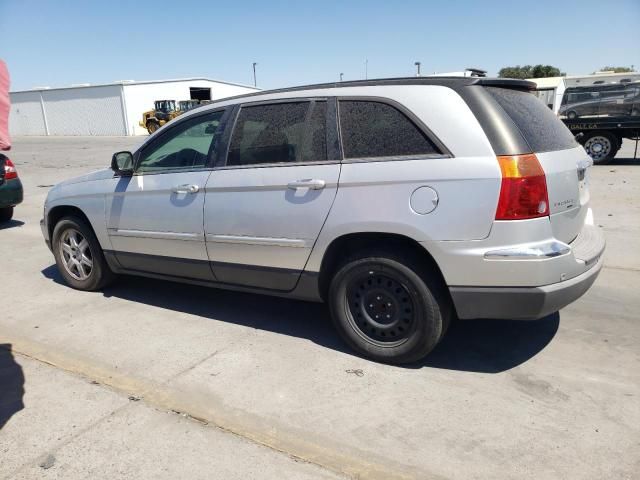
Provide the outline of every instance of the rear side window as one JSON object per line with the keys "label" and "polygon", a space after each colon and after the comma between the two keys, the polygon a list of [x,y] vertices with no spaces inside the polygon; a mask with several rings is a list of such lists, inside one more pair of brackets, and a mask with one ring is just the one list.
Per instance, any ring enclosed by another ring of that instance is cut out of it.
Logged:
{"label": "rear side window", "polygon": [[326,101],[283,103],[242,107],[237,118],[231,140],[226,166],[236,166],[317,161],[326,160]]}
{"label": "rear side window", "polygon": [[433,143],[406,115],[391,105],[379,102],[354,100],[340,100],[339,105],[339,112],[344,157],[348,159],[357,158],[388,157],[414,155],[437,154],[441,153]]}
{"label": "rear side window", "polygon": [[493,87],[486,87],[487,90],[514,122],[531,148],[533,152],[543,152],[573,148],[577,146],[574,136],[561,120],[534,95],[523,91],[505,88]]}

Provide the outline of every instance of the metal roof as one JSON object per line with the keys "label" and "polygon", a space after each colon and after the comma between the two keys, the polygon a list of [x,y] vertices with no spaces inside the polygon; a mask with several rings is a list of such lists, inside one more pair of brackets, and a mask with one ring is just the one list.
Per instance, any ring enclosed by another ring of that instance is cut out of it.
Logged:
{"label": "metal roof", "polygon": [[92,84],[83,84],[61,87],[36,87],[29,89],[11,91],[10,93],[19,93],[39,91],[67,90],[74,89],[82,89],[96,87],[102,87],[120,85],[134,85],[149,84],[170,83],[194,81],[208,81],[210,82],[248,88],[258,91],[261,89],[248,85],[224,81],[202,77],[191,77],[189,78],[170,79],[162,80],[132,81],[125,80],[108,83]]}

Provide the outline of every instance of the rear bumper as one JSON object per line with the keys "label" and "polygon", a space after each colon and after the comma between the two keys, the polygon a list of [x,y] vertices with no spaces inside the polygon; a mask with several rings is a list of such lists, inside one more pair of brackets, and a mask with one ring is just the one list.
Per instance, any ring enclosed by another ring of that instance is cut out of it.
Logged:
{"label": "rear bumper", "polygon": [[451,287],[450,292],[459,318],[464,319],[481,318],[527,320],[539,319],[557,311],[578,299],[588,290],[595,281],[602,267],[604,258],[600,257],[596,264],[582,274],[569,280],[545,286],[531,287]]}
{"label": "rear bumper", "polygon": [[[590,222],[585,225],[576,239],[568,244],[552,239],[547,242],[517,245],[510,248],[492,249],[484,252],[482,265],[490,267],[491,274],[485,278],[500,278],[498,273],[509,273],[529,276],[531,283],[519,284],[500,283],[504,286],[486,286],[482,284],[450,285],[449,290],[458,315],[461,319],[484,318],[517,319],[528,320],[541,318],[562,308],[581,297],[594,282],[602,267],[604,250],[606,245],[602,231]],[[557,281],[536,282],[544,278],[561,280]]]}
{"label": "rear bumper", "polygon": [[19,178],[4,181],[0,187],[0,208],[10,207],[17,205],[23,201],[23,187]]}

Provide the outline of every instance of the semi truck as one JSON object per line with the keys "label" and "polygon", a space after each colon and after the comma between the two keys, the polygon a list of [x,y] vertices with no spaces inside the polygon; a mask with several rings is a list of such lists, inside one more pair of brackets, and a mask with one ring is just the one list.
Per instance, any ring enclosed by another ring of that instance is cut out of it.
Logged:
{"label": "semi truck", "polygon": [[531,79],[538,84],[536,95],[556,113],[573,133],[596,164],[603,164],[611,161],[621,147],[623,139],[638,140],[640,136],[640,73],[613,74],[603,73],[580,77],[560,77],[540,79]]}
{"label": "semi truck", "polygon": [[623,139],[637,140],[640,136],[640,82],[625,82],[617,84],[601,84],[588,86],[572,87],[566,89],[558,112],[560,117],[582,145],[595,163],[607,163],[613,159],[622,145]]}

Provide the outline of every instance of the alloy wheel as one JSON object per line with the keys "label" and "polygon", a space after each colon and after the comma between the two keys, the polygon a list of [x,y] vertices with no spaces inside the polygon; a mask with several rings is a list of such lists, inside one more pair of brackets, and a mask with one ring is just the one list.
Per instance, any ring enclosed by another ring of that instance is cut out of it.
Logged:
{"label": "alloy wheel", "polygon": [[93,257],[87,239],[77,230],[69,228],[62,234],[59,245],[60,255],[64,267],[67,273],[76,280],[82,281],[87,279],[91,274],[93,270]]}

